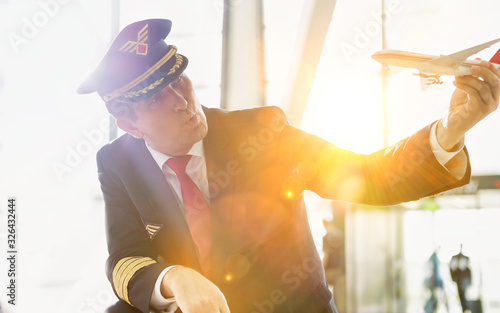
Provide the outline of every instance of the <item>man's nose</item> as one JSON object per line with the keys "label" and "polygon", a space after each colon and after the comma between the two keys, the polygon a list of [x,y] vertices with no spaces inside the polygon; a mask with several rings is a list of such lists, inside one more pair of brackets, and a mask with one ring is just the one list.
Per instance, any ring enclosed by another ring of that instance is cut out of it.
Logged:
{"label": "man's nose", "polygon": [[171,93],[173,97],[172,105],[175,111],[181,111],[186,109],[188,104],[188,102],[180,90],[173,87],[169,84],[167,87]]}

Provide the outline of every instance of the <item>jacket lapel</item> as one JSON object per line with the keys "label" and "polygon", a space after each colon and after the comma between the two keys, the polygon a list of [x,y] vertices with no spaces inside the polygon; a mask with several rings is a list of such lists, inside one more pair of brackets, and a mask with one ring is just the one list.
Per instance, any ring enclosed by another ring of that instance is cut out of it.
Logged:
{"label": "jacket lapel", "polygon": [[[163,173],[147,149],[144,141],[131,137],[133,142],[131,160],[133,164],[134,173],[133,174],[134,180],[133,189],[140,191],[134,194],[140,195],[141,199],[135,201],[140,201],[141,205],[136,205],[140,211],[144,206],[148,208],[150,212],[154,212],[157,221],[165,226],[166,230],[169,234],[169,240],[176,241],[175,246],[181,247],[181,250],[173,253],[186,254],[186,260],[198,260],[197,249],[191,236],[184,212],[184,209],[170,185],[167,183]],[[146,212],[140,212],[141,216],[150,215]],[[195,265],[199,266],[199,262]],[[192,263],[191,266],[196,266]]]}

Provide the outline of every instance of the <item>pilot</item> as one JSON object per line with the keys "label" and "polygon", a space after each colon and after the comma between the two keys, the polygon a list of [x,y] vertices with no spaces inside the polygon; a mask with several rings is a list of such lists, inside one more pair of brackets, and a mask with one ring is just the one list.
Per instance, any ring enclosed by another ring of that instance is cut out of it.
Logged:
{"label": "pilot", "polygon": [[107,276],[119,300],[108,312],[140,312],[161,311],[245,313],[266,312],[334,313],[336,309],[326,282],[323,267],[309,228],[302,192],[309,189],[325,198],[375,205],[390,205],[423,197],[465,184],[469,181],[470,168],[463,138],[466,131],[498,107],[500,72],[486,61],[472,68],[474,76],[457,77],[449,111],[444,118],[429,125],[391,147],[366,155],[352,153],[290,125],[283,111],[276,107],[264,107],[235,111],[229,111],[203,106],[186,71],[188,60],[168,37],[172,23],[164,19],[147,19],[130,24],[119,33],[95,71],[80,87],[79,93],[97,92],[120,127],[126,134],[101,148],[97,155],[98,174],[104,198],[108,249]]}

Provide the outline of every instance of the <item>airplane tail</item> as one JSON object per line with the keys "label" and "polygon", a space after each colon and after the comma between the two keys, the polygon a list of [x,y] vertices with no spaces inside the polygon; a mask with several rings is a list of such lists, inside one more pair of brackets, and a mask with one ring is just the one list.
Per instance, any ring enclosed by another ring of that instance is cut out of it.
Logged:
{"label": "airplane tail", "polygon": [[489,62],[493,63],[500,64],[500,48],[495,54],[489,61]]}

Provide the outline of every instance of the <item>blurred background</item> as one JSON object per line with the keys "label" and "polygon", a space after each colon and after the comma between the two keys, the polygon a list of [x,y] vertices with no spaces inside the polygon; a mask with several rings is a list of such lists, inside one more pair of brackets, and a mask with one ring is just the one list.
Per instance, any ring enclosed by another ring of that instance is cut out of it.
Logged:
{"label": "blurred background", "polygon": [[[360,153],[370,153],[396,142],[439,118],[446,112],[453,87],[453,77],[443,77],[444,84],[423,92],[412,70],[394,68],[386,69],[369,57],[383,48],[438,55],[452,53],[500,37],[497,28],[500,2],[493,0],[355,0],[186,0],[182,1],[80,0],[0,0],[0,246],[2,251],[0,261],[0,311],[5,313],[48,312],[102,312],[116,300],[105,277],[104,264],[107,255],[104,228],[103,202],[96,174],[95,154],[101,146],[119,135],[98,95],[77,95],[76,89],[98,63],[117,31],[133,21],[149,18],[167,18],[173,20],[173,29],[167,40],[191,60],[187,71],[204,106],[233,109],[275,104],[286,110],[291,122],[344,148]],[[496,112],[467,134],[466,143],[470,154],[474,178],[469,186],[433,198],[386,208],[376,208],[328,201],[306,192],[311,225],[320,255],[329,255],[329,279],[342,312],[462,312],[457,286],[451,275],[452,257],[460,252],[467,257],[471,283],[465,292],[472,312],[500,312],[500,228],[500,175],[500,149],[496,135],[500,133],[500,113]],[[17,296],[15,307],[7,302],[7,207],[9,197],[15,197],[17,204]],[[496,45],[477,56],[488,60],[500,46]]]}

